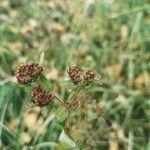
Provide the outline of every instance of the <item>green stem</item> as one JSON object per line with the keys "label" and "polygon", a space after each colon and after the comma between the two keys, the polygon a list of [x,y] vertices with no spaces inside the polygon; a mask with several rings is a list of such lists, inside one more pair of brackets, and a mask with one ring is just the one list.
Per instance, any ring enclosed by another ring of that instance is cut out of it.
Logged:
{"label": "green stem", "polygon": [[71,120],[70,115],[70,111],[68,110],[66,122],[66,125],[67,131],[70,127]]}

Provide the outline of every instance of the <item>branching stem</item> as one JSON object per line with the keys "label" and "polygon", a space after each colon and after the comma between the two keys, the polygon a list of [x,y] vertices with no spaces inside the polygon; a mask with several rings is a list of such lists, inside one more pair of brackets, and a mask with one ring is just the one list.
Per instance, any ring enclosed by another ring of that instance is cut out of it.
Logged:
{"label": "branching stem", "polygon": [[56,97],[56,100],[60,102],[62,105],[63,106],[67,109],[68,109],[68,105],[64,102],[57,96],[54,94],[53,93],[54,97],[55,99]]}

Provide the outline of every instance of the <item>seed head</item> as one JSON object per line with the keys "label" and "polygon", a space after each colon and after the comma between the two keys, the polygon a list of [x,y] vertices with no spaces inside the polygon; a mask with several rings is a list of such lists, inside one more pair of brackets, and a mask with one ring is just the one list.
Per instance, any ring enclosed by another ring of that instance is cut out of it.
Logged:
{"label": "seed head", "polygon": [[31,94],[31,96],[33,103],[34,103],[39,106],[41,107],[47,105],[52,101],[53,95],[51,92],[41,89],[43,88],[39,85],[37,85]]}
{"label": "seed head", "polygon": [[20,66],[17,70],[16,77],[18,82],[22,84],[25,84],[30,82],[34,79],[38,77],[38,75],[40,75],[43,69],[39,65],[35,63],[33,63],[29,64]]}

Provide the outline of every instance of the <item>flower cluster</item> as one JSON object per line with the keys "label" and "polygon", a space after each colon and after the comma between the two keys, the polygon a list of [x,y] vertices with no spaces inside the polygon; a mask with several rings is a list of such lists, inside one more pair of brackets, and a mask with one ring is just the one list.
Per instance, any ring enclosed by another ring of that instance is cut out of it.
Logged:
{"label": "flower cluster", "polygon": [[72,81],[74,84],[81,83],[79,82],[84,80],[85,81],[89,81],[89,82],[93,80],[94,80],[94,79],[96,75],[96,74],[93,70],[89,70],[84,72],[82,68],[78,66],[72,66],[74,67],[70,67],[68,71],[69,77]]}
{"label": "flower cluster", "polygon": [[91,98],[89,95],[87,95],[81,98],[77,97],[76,98],[75,96],[70,105],[72,108],[73,109],[75,110],[76,109],[79,107],[82,108],[84,108],[85,104],[92,99]]}
{"label": "flower cluster", "polygon": [[[78,97],[78,94],[73,96],[75,97],[71,99],[73,100],[67,104],[63,102],[63,101],[50,91],[46,90],[45,87],[47,87],[47,84],[45,84],[49,81],[42,75],[43,68],[41,67],[36,63],[31,63],[29,64],[23,65],[19,67],[17,71],[16,76],[18,83],[23,84],[30,83],[34,83],[29,85],[33,87],[33,89],[31,93],[31,98],[32,102],[36,104],[38,106],[42,107],[46,105],[49,105],[53,98],[54,98],[60,102],[64,107],[68,108],[68,106],[74,110],[79,107],[83,109],[85,105],[90,98],[87,96],[85,96],[81,98]],[[68,69],[68,73],[71,80],[74,84],[76,84],[80,85],[80,83],[86,83],[82,85],[87,85],[94,80],[96,75],[94,71],[90,70],[84,71],[81,67],[77,66],[73,66]],[[37,77],[40,76],[39,78]],[[43,88],[44,87],[44,90]]]}
{"label": "flower cluster", "polygon": [[84,76],[86,80],[90,81],[94,79],[96,75],[94,71],[92,70],[88,70],[85,74],[85,76]]}
{"label": "flower cluster", "polygon": [[83,70],[78,66],[72,66],[74,67],[70,67],[68,71],[69,76],[70,78],[73,82],[74,83],[76,84],[80,82],[81,81],[82,75]]}
{"label": "flower cluster", "polygon": [[47,105],[52,101],[53,95],[51,92],[47,91],[42,89],[40,85],[37,85],[31,94],[32,101],[37,105],[41,107]]}
{"label": "flower cluster", "polygon": [[22,84],[30,83],[30,82],[36,78],[37,78],[38,75],[40,75],[43,69],[39,65],[35,63],[30,63],[32,64],[23,65],[18,68],[16,75],[17,81]]}
{"label": "flower cluster", "polygon": [[[32,63],[24,65],[23,65],[19,67],[17,71],[16,76],[18,83],[23,84],[34,82],[37,83],[38,76],[41,75],[42,71],[43,71],[42,67],[41,67],[36,63]],[[40,84],[38,84],[38,86],[37,84],[31,94],[31,96],[32,102],[41,107],[49,104],[51,101],[53,97],[53,94],[49,91],[44,90]]]}

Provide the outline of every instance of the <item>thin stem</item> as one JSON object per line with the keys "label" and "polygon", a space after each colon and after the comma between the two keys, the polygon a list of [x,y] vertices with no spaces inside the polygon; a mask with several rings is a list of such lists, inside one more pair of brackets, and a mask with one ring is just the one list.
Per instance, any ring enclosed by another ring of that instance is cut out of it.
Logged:
{"label": "thin stem", "polygon": [[66,124],[66,128],[69,129],[70,127],[71,120],[70,115],[70,111],[68,111],[67,116]]}
{"label": "thin stem", "polygon": [[68,109],[68,105],[62,101],[59,97],[54,94],[53,94],[56,99],[57,100],[67,109]]}

